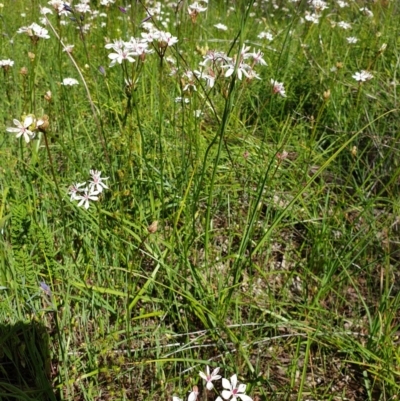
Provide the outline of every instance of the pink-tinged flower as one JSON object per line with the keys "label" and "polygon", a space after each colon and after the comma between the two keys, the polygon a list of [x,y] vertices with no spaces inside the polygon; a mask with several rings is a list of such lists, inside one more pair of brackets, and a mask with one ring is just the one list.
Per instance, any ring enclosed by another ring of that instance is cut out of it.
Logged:
{"label": "pink-tinged flower", "polygon": [[216,76],[213,70],[212,69],[208,69],[209,73],[207,75],[206,73],[202,71],[194,70],[193,72],[199,79],[201,78],[206,80],[206,83],[207,87],[211,88],[214,86],[215,82]]}
{"label": "pink-tinged flower", "polygon": [[373,78],[373,75],[367,71],[363,70],[361,72],[357,72],[353,75],[352,76],[356,81],[360,82],[364,82]]}
{"label": "pink-tinged flower", "polygon": [[193,390],[192,391],[189,395],[188,397],[188,401],[196,401],[199,393],[198,388],[197,386],[193,386]]}
{"label": "pink-tinged flower", "polygon": [[92,178],[92,181],[89,181],[89,186],[90,190],[96,192],[96,193],[100,193],[105,189],[109,189],[103,181],[108,179],[108,177],[105,178],[101,177],[101,171],[91,170],[90,169],[90,174]]}
{"label": "pink-tinged flower", "polygon": [[30,140],[34,138],[35,134],[35,133],[28,129],[33,124],[34,120],[33,117],[28,115],[27,118],[26,116],[23,123],[13,118],[13,122],[16,127],[10,127],[5,130],[8,132],[17,133],[16,137],[19,138],[23,136],[27,144]]}
{"label": "pink-tinged flower", "polygon": [[90,205],[88,201],[97,201],[98,199],[98,192],[94,191],[93,192],[91,188],[85,188],[84,191],[83,195],[77,195],[75,196],[75,200],[79,200],[78,207],[80,207],[83,205],[85,209],[88,209]]}
{"label": "pink-tinged flower", "polygon": [[[247,71],[251,69],[250,66],[242,62],[238,65],[237,72],[237,79],[242,80],[244,74],[248,78],[249,76]],[[229,77],[234,73],[235,69],[235,63],[233,60],[232,63],[223,66],[223,67],[228,69],[225,73],[225,77]]]}
{"label": "pink-tinged flower", "polygon": [[131,56],[135,56],[131,50],[125,49],[120,49],[116,50],[116,53],[112,53],[107,56],[112,60],[109,66],[111,67],[115,65],[117,63],[122,64],[123,60],[126,60],[130,62],[135,62],[135,59]]}
{"label": "pink-tinged flower", "polygon": [[279,94],[283,97],[286,97],[286,93],[285,91],[284,84],[273,79],[270,80],[270,81],[273,87],[273,93],[275,94]]}
{"label": "pink-tinged flower", "polygon": [[192,4],[188,6],[188,12],[190,15],[195,14],[199,14],[197,13],[203,12],[207,10],[207,9],[206,5],[205,7],[201,6],[197,1]]}
{"label": "pink-tinged flower", "polygon": [[33,22],[30,26],[22,27],[17,30],[17,33],[26,33],[31,37],[41,38],[45,39],[49,39],[50,37],[48,34],[48,30]]}
{"label": "pink-tinged flower", "polygon": [[79,189],[87,183],[84,182],[82,183],[77,183],[73,184],[69,187],[69,191],[68,194],[70,195],[70,199],[71,201],[79,199],[76,197],[80,195],[78,195],[82,190],[83,189]]}
{"label": "pink-tinged flower", "polygon": [[221,394],[224,399],[227,400],[235,401],[239,399],[243,401],[252,401],[252,398],[245,394],[246,386],[245,384],[240,384],[237,386],[238,382],[237,381],[237,375],[233,375],[230,380],[223,378],[222,381],[222,385],[224,389]]}
{"label": "pink-tinged flower", "polygon": [[220,369],[219,367],[215,368],[210,375],[210,369],[208,365],[206,368],[206,373],[202,372],[199,372],[200,377],[206,380],[206,387],[208,390],[212,390],[214,386],[212,382],[216,380],[219,380],[221,377],[218,373]]}
{"label": "pink-tinged flower", "polygon": [[163,31],[157,31],[153,33],[154,37],[158,42],[160,48],[170,47],[177,43],[178,41],[177,37],[173,36],[172,35],[171,33]]}
{"label": "pink-tinged flower", "polygon": [[262,58],[264,54],[260,51],[255,51],[252,53],[246,53],[246,56],[245,54],[244,59],[252,58],[254,62],[254,64],[260,64],[266,66],[267,64],[263,58]]}

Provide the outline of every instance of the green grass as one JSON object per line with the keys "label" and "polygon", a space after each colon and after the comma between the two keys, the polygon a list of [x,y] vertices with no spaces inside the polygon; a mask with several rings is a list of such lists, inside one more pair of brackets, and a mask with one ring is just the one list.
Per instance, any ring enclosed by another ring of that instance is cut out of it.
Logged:
{"label": "green grass", "polygon": [[[252,400],[395,400],[400,391],[399,200],[400,165],[398,120],[399,10],[396,1],[376,1],[367,5],[373,16],[363,13],[364,2],[349,0],[347,8],[330,1],[316,25],[304,19],[312,4],[301,2],[231,2],[213,1],[193,22],[183,1],[178,8],[162,4],[162,14],[149,21],[178,38],[178,43],[135,61],[109,66],[107,43],[139,37],[150,2],[135,2],[123,13],[124,2],[105,7],[95,1],[89,6],[105,15],[63,16],[47,14],[50,39],[31,40],[26,33],[17,34],[17,29],[40,21],[39,2],[5,0],[0,12],[0,59],[13,59],[14,65],[0,73],[0,116],[3,134],[0,143],[0,400],[171,400],[174,395],[186,400],[194,385],[200,388],[199,400],[216,400],[217,393],[208,392],[198,373],[208,366],[221,368],[220,374],[227,379],[236,373]],[[86,210],[67,194],[72,183],[89,182],[91,169],[101,171],[107,187]],[[215,67],[215,86],[186,73],[197,69],[209,49],[228,53],[236,70],[226,78],[227,67]],[[48,117],[49,127],[27,143],[6,130],[16,119],[23,122],[26,116]],[[253,66],[260,79],[239,79],[237,59],[243,45],[262,52],[268,66]],[[374,77],[359,84],[351,75],[364,69]],[[284,83],[287,97],[274,93],[270,79]],[[60,84],[68,76],[80,82],[72,87]],[[272,33],[272,40],[257,38],[261,31]],[[341,20],[351,23],[351,31],[339,27]],[[69,58],[63,45],[75,45]],[[226,24],[228,31],[216,30],[216,23]],[[349,36],[357,37],[357,43],[348,44]]]}

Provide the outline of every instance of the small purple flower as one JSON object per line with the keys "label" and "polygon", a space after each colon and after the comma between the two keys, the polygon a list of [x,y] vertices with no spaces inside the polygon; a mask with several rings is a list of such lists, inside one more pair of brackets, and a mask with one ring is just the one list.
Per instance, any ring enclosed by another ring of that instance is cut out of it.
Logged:
{"label": "small purple flower", "polygon": [[51,290],[49,286],[43,281],[44,282],[40,282],[40,288],[45,294],[50,296],[51,294]]}
{"label": "small purple flower", "polygon": [[119,9],[122,13],[126,13],[127,12],[126,8],[124,8],[120,6],[118,7]]}

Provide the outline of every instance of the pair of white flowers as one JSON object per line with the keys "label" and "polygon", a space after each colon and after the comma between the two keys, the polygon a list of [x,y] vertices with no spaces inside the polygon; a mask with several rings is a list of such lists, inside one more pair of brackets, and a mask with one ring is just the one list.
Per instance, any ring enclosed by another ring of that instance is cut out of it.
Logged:
{"label": "pair of white flowers", "polygon": [[[252,398],[245,394],[246,388],[246,384],[238,384],[237,375],[233,375],[229,380],[225,378],[218,374],[220,369],[221,368],[215,368],[211,374],[208,365],[205,372],[199,372],[200,377],[206,381],[206,386],[207,390],[211,391],[214,387],[213,381],[218,380],[222,378],[222,386],[224,390],[222,390],[221,395],[217,397],[215,401],[220,401],[227,400],[236,401],[239,399],[242,401],[252,401]],[[193,390],[188,397],[188,401],[196,401],[199,393],[197,386],[193,386]],[[173,396],[173,401],[182,401],[179,397]]]}
{"label": "pair of white flowers", "polygon": [[13,122],[16,127],[9,127],[5,130],[8,132],[15,133],[17,138],[23,137],[28,144],[35,136],[34,129],[39,129],[42,124],[43,126],[44,120],[42,119],[35,119],[31,114],[25,117],[23,123],[16,119],[13,119]]}
{"label": "pair of white flowers", "polygon": [[108,177],[101,177],[101,171],[94,170],[90,170],[91,179],[88,186],[86,182],[80,183],[76,183],[70,186],[69,189],[70,201],[75,201],[73,200],[79,201],[78,206],[79,207],[83,206],[86,209],[88,209],[90,205],[90,201],[98,201],[99,197],[98,196],[103,190],[108,188],[104,181],[108,179]]}

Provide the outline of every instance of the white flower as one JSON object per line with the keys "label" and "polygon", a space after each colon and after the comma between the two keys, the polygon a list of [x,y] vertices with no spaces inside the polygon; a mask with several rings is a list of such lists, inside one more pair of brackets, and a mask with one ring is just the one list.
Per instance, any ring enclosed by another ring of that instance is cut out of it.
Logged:
{"label": "white flower", "polygon": [[0,60],[0,67],[6,68],[7,67],[12,67],[14,65],[14,61],[13,61],[9,59],[4,59],[6,60]]}
{"label": "white flower", "polygon": [[257,37],[260,39],[266,39],[270,41],[274,40],[273,39],[273,35],[269,32],[261,32]]}
{"label": "white flower", "polygon": [[112,60],[109,66],[111,67],[115,65],[117,63],[122,64],[123,60],[126,60],[130,62],[135,62],[135,59],[131,56],[134,56],[133,52],[125,48],[126,49],[120,49],[116,50],[116,53],[112,53],[107,56]]}
{"label": "white flower", "polygon": [[188,10],[189,14],[193,14],[193,13],[197,14],[201,12],[203,12],[207,10],[207,7],[202,7],[197,1],[190,5],[188,6]]}
{"label": "white flower", "polygon": [[90,205],[88,201],[97,201],[98,199],[98,192],[90,190],[92,189],[85,187],[83,195],[75,195],[74,200],[79,200],[78,207],[80,207],[83,205],[85,209],[88,209]]}
{"label": "white flower", "polygon": [[[152,37],[159,42],[159,47],[164,48],[168,46],[172,46],[178,42],[178,38],[174,36],[173,37],[171,33],[163,31],[154,31]],[[147,41],[149,41],[148,38]]]}
{"label": "white flower", "polygon": [[304,17],[306,21],[313,22],[311,23],[318,24],[319,22],[320,15],[315,13],[310,14],[307,10],[305,16],[306,17]]}
{"label": "white flower", "polygon": [[72,78],[64,78],[62,84],[62,85],[67,86],[71,86],[78,85],[79,83],[76,79]]}
{"label": "white flower", "polygon": [[343,21],[340,21],[337,25],[343,29],[347,30],[350,29],[351,29],[351,24]]}
{"label": "white flower", "polygon": [[40,38],[49,39],[50,37],[48,34],[48,30],[35,23],[31,24],[31,27],[35,36]]}
{"label": "white flower", "polygon": [[200,377],[207,381],[206,382],[206,387],[208,390],[212,390],[214,386],[212,382],[212,381],[219,380],[221,377],[218,373],[220,369],[219,367],[215,368],[211,374],[210,373],[210,369],[208,365],[206,368],[206,373],[202,372],[199,372]]}
{"label": "white flower", "polygon": [[188,401],[196,401],[199,393],[198,388],[197,386],[193,386],[193,390],[192,391],[189,395],[188,397]]}
{"label": "white flower", "polygon": [[90,190],[94,190],[94,192],[98,193],[102,193],[103,189],[108,189],[108,188],[103,181],[108,179],[108,177],[105,178],[101,177],[101,171],[91,170],[90,169],[90,174],[92,178],[92,181],[89,181],[89,186]]}
{"label": "white flower", "polygon": [[264,54],[260,50],[256,52],[255,49],[253,53],[247,53],[244,57],[244,59],[251,58],[253,59],[255,65],[256,64],[260,64],[266,66],[267,64],[263,58],[262,58]]}
{"label": "white flower", "polygon": [[245,394],[246,386],[245,384],[239,384],[239,386],[237,386],[238,382],[237,381],[237,375],[233,375],[230,379],[230,381],[224,378],[222,380],[222,385],[224,389],[221,394],[224,399],[227,400],[231,399],[231,401],[235,401],[239,398],[243,401],[252,401],[252,398],[248,396]]}
{"label": "white flower", "polygon": [[86,184],[85,182],[81,183],[77,183],[73,184],[69,187],[69,191],[68,194],[71,195],[70,199],[71,201],[76,200],[77,200],[78,193],[82,191],[80,188]]}
{"label": "white flower", "polygon": [[363,8],[360,8],[360,11],[365,15],[371,18],[373,17],[373,15],[372,11],[365,7],[361,7]]}
{"label": "white flower", "polygon": [[40,14],[45,15],[54,13],[52,11],[52,10],[46,7],[40,7],[39,5],[40,9]]}
{"label": "white flower", "polygon": [[270,81],[273,86],[273,93],[275,94],[279,94],[283,97],[286,97],[286,93],[285,91],[284,84],[273,79],[270,80]]}
{"label": "white flower", "polygon": [[352,76],[356,81],[360,82],[364,82],[373,78],[373,75],[367,71],[363,70],[359,72],[357,72],[353,75]]}
{"label": "white flower", "polygon": [[358,42],[358,39],[355,37],[349,37],[347,38],[346,38],[349,44],[354,44]]}
{"label": "white flower", "polygon": [[[250,66],[242,62],[238,65],[237,72],[237,76],[239,80],[242,80],[243,74],[247,77],[249,77],[248,73],[247,71],[251,69]],[[235,66],[234,62],[230,62],[232,63],[227,64],[222,67],[227,68],[227,70],[225,73],[225,77],[229,77],[233,74],[235,70]]]}
{"label": "white flower", "polygon": [[309,0],[309,2],[314,9],[318,12],[320,12],[328,8],[328,6],[326,2],[321,0]]}
{"label": "white flower", "polygon": [[13,122],[16,127],[10,127],[5,130],[8,132],[17,133],[16,137],[19,138],[23,136],[27,144],[30,140],[34,138],[35,134],[35,133],[28,129],[33,124],[34,120],[35,119],[31,116],[29,115],[25,118],[23,123],[13,118]]}
{"label": "white flower", "polygon": [[75,10],[80,13],[91,13],[91,10],[89,4],[79,3],[75,5]]}
{"label": "white flower", "polygon": [[197,77],[199,79],[201,78],[206,80],[206,83],[207,87],[211,88],[214,86],[216,77],[214,71],[211,69],[209,69],[209,73],[208,74],[203,71],[194,70],[193,72]]}
{"label": "white flower", "polygon": [[215,24],[214,27],[220,30],[226,31],[228,28],[227,26],[221,23],[217,23],[219,24]]}

